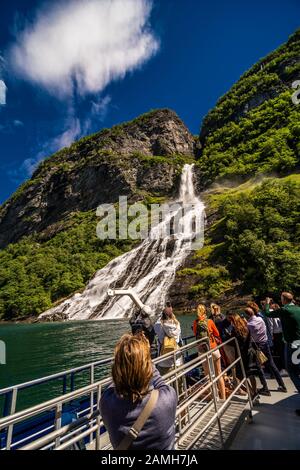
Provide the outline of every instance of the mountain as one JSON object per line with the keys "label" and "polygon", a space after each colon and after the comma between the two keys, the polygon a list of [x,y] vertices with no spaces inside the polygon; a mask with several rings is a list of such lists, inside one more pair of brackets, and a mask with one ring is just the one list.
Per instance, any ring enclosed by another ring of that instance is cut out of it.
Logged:
{"label": "mountain", "polygon": [[80,291],[97,270],[105,266],[111,260],[132,248],[136,242],[131,240],[100,240],[96,235],[97,218],[95,209],[102,203],[118,203],[119,196],[126,195],[130,202],[141,200],[148,204],[162,201],[177,194],[184,163],[193,162],[195,141],[186,127],[173,111],[164,109],[150,112],[130,122],[105,130],[83,139],[43,161],[32,176],[0,209],[0,306],[0,318],[11,319],[39,314],[73,292]]}
{"label": "mountain", "polygon": [[184,161],[194,154],[194,139],[185,126],[175,113],[169,110],[158,110],[146,114],[131,122],[108,129],[74,143],[70,148],[65,148],[41,163],[30,180],[20,187],[17,191],[0,209],[0,247],[16,242],[23,236],[41,232],[45,230],[53,235],[64,218],[73,212],[93,210],[101,203],[117,202],[119,196],[126,195],[131,198],[140,198],[146,195],[161,196],[169,196],[173,194],[178,184],[178,177]]}
{"label": "mountain", "polygon": [[73,293],[82,291],[95,272],[108,264],[111,260],[137,245],[133,240],[102,241],[96,237],[95,228],[97,221],[95,210],[100,203],[117,203],[119,195],[127,195],[131,201],[161,202],[178,195],[181,171],[185,163],[194,163],[194,184],[206,204],[207,226],[204,247],[190,255],[178,272],[169,294],[177,310],[185,311],[195,307],[197,301],[219,300],[226,308],[239,308],[250,295],[272,294],[281,289],[290,289],[300,296],[298,275],[300,268],[299,242],[300,238],[300,179],[299,175],[300,135],[300,106],[292,102],[293,82],[300,79],[300,29],[283,45],[253,66],[237,82],[218,102],[203,121],[199,137],[195,139],[175,113],[166,109],[152,111],[130,122],[104,130],[83,139],[43,161],[28,182],[21,186],[0,209],[0,318],[13,319],[37,315]]}

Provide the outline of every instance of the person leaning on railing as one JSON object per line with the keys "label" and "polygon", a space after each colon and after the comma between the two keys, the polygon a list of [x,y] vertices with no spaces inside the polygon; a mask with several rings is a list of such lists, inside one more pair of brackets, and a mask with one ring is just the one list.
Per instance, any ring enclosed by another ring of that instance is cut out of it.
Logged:
{"label": "person leaning on railing", "polygon": [[114,353],[114,359],[112,369],[113,384],[103,392],[100,402],[100,410],[104,424],[108,432],[113,448],[118,450],[133,449],[141,449],[170,450],[174,448],[175,436],[175,421],[177,398],[174,388],[166,384],[151,361],[149,343],[144,334],[135,335],[129,334],[124,334],[117,344]]}

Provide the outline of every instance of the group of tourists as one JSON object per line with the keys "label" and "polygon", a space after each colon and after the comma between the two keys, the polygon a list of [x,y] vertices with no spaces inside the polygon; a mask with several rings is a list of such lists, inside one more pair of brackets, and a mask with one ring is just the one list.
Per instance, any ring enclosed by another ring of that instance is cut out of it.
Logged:
{"label": "group of tourists", "polygon": [[[173,449],[175,438],[175,419],[178,396],[174,387],[167,385],[163,377],[183,363],[183,355],[169,354],[175,351],[182,345],[181,326],[173,311],[171,304],[167,303],[160,318],[153,325],[140,318],[131,321],[132,333],[124,335],[116,345],[112,373],[113,382],[102,395],[100,405],[102,418],[107,429],[114,449]],[[300,307],[296,305],[292,294],[284,291],[281,295],[281,307],[268,298],[261,302],[261,308],[254,302],[249,302],[241,313],[229,312],[224,315],[217,304],[211,304],[209,309],[203,303],[197,306],[197,315],[192,326],[199,354],[206,358],[202,364],[204,378],[209,375],[211,366],[218,381],[218,391],[221,401],[226,399],[226,389],[223,371],[226,369],[238,393],[243,394],[250,392],[253,402],[259,399],[259,395],[271,396],[266,378],[268,374],[277,381],[278,391],[286,393],[287,389],[283,378],[289,376],[300,394]],[[158,355],[163,356],[156,367],[152,362],[155,342],[158,344]],[[256,377],[261,381],[261,388],[257,390]],[[300,417],[300,410],[296,410],[296,414]],[[239,355],[242,360],[235,362]],[[145,320],[147,316],[142,314]]]}

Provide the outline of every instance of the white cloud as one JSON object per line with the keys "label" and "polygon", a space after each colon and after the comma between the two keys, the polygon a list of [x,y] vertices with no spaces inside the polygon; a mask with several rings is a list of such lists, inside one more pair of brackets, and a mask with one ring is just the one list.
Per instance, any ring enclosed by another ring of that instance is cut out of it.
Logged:
{"label": "white cloud", "polygon": [[105,119],[108,109],[108,107],[111,102],[111,97],[107,95],[103,98],[97,101],[92,101],[91,110],[92,114],[98,118],[101,121]]}
{"label": "white cloud", "polygon": [[[104,120],[112,98],[102,92],[109,83],[124,78],[126,74],[140,67],[150,59],[159,50],[159,42],[152,31],[149,23],[153,0],[64,0],[56,0],[55,4],[40,10],[35,19],[23,29],[18,31],[17,38],[8,55],[10,63],[16,73],[24,79],[41,86],[56,97],[64,100],[64,114],[66,118],[61,122],[61,130],[57,136],[43,143],[39,152],[32,158],[27,158],[17,170],[10,171],[10,177],[21,180],[31,175],[43,158],[70,144],[83,135],[95,130],[95,124]],[[76,94],[89,100],[90,110],[84,117],[78,118]]]}
{"label": "white cloud", "polygon": [[18,128],[24,127],[24,123],[21,121],[17,119],[16,118],[13,122],[13,125]]}
{"label": "white cloud", "polygon": [[3,132],[7,134],[11,134],[15,132],[15,131],[24,127],[24,123],[21,121],[17,119],[13,119],[15,120],[7,120],[2,124],[0,124],[0,132]]}
{"label": "white cloud", "polygon": [[16,44],[11,48],[10,55],[14,67],[21,76],[29,81],[37,83],[56,95],[61,97],[72,96],[75,90],[82,96],[88,93],[99,93],[112,81],[124,78],[127,73],[139,67],[152,57],[157,51],[159,47],[158,41],[150,30],[149,21],[152,5],[152,0],[75,0],[65,2],[62,6],[60,2],[39,13],[33,24],[26,27],[18,36]]}
{"label": "white cloud", "polygon": [[7,87],[4,81],[3,77],[5,69],[5,64],[4,59],[0,53],[0,107],[6,105],[6,99]]}
{"label": "white cloud", "polygon": [[70,110],[70,114],[67,119],[64,126],[66,130],[44,143],[41,150],[37,154],[34,158],[29,158],[25,159],[17,172],[21,178],[30,177],[37,167],[40,162],[46,157],[57,151],[62,148],[70,146],[74,140],[82,135],[83,129],[80,120]]}

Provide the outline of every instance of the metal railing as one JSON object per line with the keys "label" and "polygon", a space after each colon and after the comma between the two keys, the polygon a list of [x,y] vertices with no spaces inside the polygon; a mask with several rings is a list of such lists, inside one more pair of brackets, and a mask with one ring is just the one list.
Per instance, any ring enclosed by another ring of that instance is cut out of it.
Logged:
{"label": "metal railing", "polygon": [[[77,377],[84,372],[88,372],[88,376],[87,380],[89,385],[95,382],[95,374],[102,369],[111,365],[112,363],[113,357],[107,358],[89,363],[82,366],[75,367],[61,372],[52,374],[47,376],[11,386],[1,389],[0,390],[0,399],[2,398],[3,407],[0,411],[0,418],[14,414],[18,408],[18,399],[20,396],[20,392],[49,383],[57,383],[57,389],[61,388],[61,394],[65,394],[69,391],[71,392],[75,390],[75,382]],[[190,340],[194,339],[194,336],[184,337],[182,341],[184,345],[187,345]]]}
{"label": "metal railing", "polygon": [[[167,383],[175,387],[178,397],[178,403],[176,415],[176,445],[180,444],[191,428],[209,408],[214,408],[214,412],[210,420],[190,443],[189,448],[202,436],[209,427],[217,423],[222,446],[224,446],[224,441],[221,418],[228,405],[241,387],[245,384],[247,391],[247,399],[251,414],[252,404],[250,392],[237,341],[233,338],[211,350],[206,340],[197,340],[187,344],[175,351],[160,357],[153,361],[156,365],[169,358],[173,358],[174,367],[164,378]],[[42,449],[49,449],[60,450],[68,448],[81,448],[88,443],[93,444],[96,451],[110,445],[99,410],[99,403],[103,391],[111,382],[111,376],[99,381],[26,409],[0,419],[0,433],[6,431],[6,442],[5,449],[21,448],[25,450]],[[20,423],[24,423],[51,412],[53,420],[46,429],[39,430],[33,435],[25,437],[22,441],[12,442],[14,427]],[[243,378],[232,391],[229,397],[223,403],[219,399],[217,389],[218,381],[240,362]],[[238,357],[216,377],[213,362],[213,353],[234,340]],[[77,400],[86,400],[86,408],[77,413],[73,421],[67,424],[63,424],[64,408]],[[188,383],[192,371],[203,370],[204,363],[208,363],[208,376],[200,375],[194,384]],[[199,345],[206,345],[206,352],[198,353]],[[96,364],[112,362],[112,357],[104,361],[100,361]],[[183,362],[187,355],[191,358],[188,362]],[[86,368],[96,363],[84,367]]]}
{"label": "metal railing", "polygon": [[62,380],[61,387],[61,391],[63,395],[69,391],[74,391],[75,387],[75,380],[77,375],[87,371],[89,376],[88,381],[93,384],[95,377],[95,373],[98,368],[102,368],[110,365],[112,361],[112,357],[97,361],[70,369],[65,371],[53,374],[16,385],[0,389],[0,397],[3,397],[3,407],[2,416],[4,417],[15,413],[17,406],[17,400],[21,391],[51,382]]}

